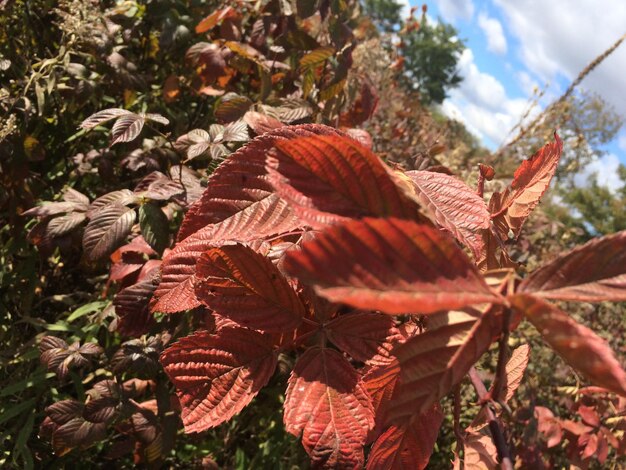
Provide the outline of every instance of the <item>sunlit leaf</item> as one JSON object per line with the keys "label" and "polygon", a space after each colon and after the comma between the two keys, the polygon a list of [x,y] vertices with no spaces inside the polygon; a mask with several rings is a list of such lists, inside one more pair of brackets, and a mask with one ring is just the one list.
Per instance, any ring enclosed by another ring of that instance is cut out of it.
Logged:
{"label": "sunlit leaf", "polygon": [[508,297],[510,302],[514,308],[524,315],[537,329],[547,343],[570,365],[582,373],[595,384],[622,395],[626,395],[626,373],[612,351],[608,343],[588,328],[578,323],[564,312],[555,306],[534,296],[526,294],[519,294]]}
{"label": "sunlit leaf", "polygon": [[175,384],[182,409],[182,419],[187,433],[204,431],[227,421],[242,410],[268,381],[276,368],[276,356],[272,350],[272,344],[266,336],[254,331],[242,328],[224,328],[214,335],[202,331],[181,339],[162,354],[161,362],[170,379]]}
{"label": "sunlit leaf", "polygon": [[363,464],[363,447],[368,431],[374,424],[373,410],[370,400],[357,372],[341,354],[334,350],[323,348],[309,348],[299,359],[290,377],[286,395],[284,419],[286,430],[296,436],[302,435],[302,443],[310,457],[314,466],[326,468],[352,468]]}
{"label": "sunlit leaf", "polygon": [[576,248],[568,253],[558,256],[548,264],[532,272],[521,284],[519,290],[533,295],[552,299],[593,302],[608,301],[626,301],[626,230],[618,233],[591,240],[586,244]]}
{"label": "sunlit leaf", "polygon": [[331,227],[311,241],[303,244],[301,251],[287,253],[285,261],[286,270],[304,282],[314,286],[318,294],[334,302],[342,302],[357,308],[376,310],[391,314],[414,313],[429,313],[476,304],[492,302],[500,303],[503,299],[490,289],[472,263],[451,238],[431,226],[394,218],[384,219],[365,218],[357,221],[351,221]]}

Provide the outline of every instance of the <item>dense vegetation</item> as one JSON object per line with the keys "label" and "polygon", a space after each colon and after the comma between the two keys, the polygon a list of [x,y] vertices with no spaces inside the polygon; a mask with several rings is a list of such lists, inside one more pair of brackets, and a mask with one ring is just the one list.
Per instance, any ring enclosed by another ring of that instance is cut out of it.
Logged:
{"label": "dense vegetation", "polygon": [[[624,308],[606,301],[626,301],[624,278],[625,228],[624,190],[612,193],[597,185],[573,189],[572,176],[619,128],[621,120],[599,98],[575,92],[556,103],[534,127],[521,129],[514,145],[489,154],[459,123],[447,120],[434,108],[460,80],[455,65],[463,45],[450,25],[428,23],[425,6],[420,16],[401,19],[397,4],[390,0],[142,1],[0,1],[0,205],[0,339],[0,430],[3,444],[0,465],[18,468],[107,467],[254,468],[334,467],[409,468],[462,466],[489,469],[504,461],[533,469],[573,463],[583,468],[615,461],[626,452],[626,379],[618,354],[624,350]],[[537,205],[556,174],[561,203]]]}

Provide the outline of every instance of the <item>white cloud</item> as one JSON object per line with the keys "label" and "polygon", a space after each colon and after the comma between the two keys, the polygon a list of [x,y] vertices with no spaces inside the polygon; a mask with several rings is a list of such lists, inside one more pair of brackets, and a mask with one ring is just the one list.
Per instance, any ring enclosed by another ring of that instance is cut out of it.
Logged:
{"label": "white cloud", "polygon": [[[529,71],[537,76],[541,82],[553,81],[561,75],[572,81],[584,67],[616,41],[624,32],[626,21],[626,2],[622,0],[605,0],[599,4],[596,0],[554,0],[549,2],[538,0],[493,0],[499,6],[505,19],[506,30],[520,42],[520,58]],[[581,83],[583,87],[600,94],[604,99],[613,104],[618,112],[626,116],[626,96],[623,77],[626,66],[626,45],[622,45]]]}
{"label": "white cloud", "polygon": [[401,5],[402,7],[400,14],[401,19],[403,20],[409,17],[410,12],[411,8],[410,1],[408,0],[397,0],[397,3]]}
{"label": "white cloud", "polygon": [[574,177],[574,181],[578,186],[587,186],[594,174],[597,175],[598,184],[602,186],[607,186],[611,191],[615,191],[622,187],[624,183],[620,178],[617,170],[620,164],[619,158],[614,153],[609,153],[599,158],[597,158],[589,164],[579,173]]}
{"label": "white cloud", "polygon": [[512,99],[508,97],[504,87],[494,76],[480,71],[474,62],[474,57],[471,49],[464,49],[459,61],[459,71],[462,76],[463,80],[458,88],[451,90],[449,99],[444,101],[442,109],[445,114],[464,123],[472,133],[484,140],[484,144],[491,148],[496,148],[504,141],[511,129],[518,121],[525,112],[528,104],[527,99]]}
{"label": "white cloud", "polygon": [[507,43],[501,23],[496,18],[490,18],[486,13],[481,13],[478,18],[478,24],[483,31],[487,40],[487,49],[490,51],[499,55],[504,55],[507,51]]}
{"label": "white cloud", "polygon": [[473,17],[474,11],[474,5],[472,0],[439,0],[436,2],[439,11],[441,15],[446,21],[451,22],[458,19],[469,20]]}

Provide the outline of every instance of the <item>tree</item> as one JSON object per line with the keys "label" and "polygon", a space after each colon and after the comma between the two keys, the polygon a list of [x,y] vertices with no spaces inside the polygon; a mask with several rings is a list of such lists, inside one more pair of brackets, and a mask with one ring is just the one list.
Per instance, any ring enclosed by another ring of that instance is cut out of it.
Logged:
{"label": "tree", "polygon": [[362,4],[363,8],[363,13],[371,18],[374,23],[384,32],[393,32],[402,21],[401,14],[402,6],[395,0],[363,0]]}
{"label": "tree", "polygon": [[453,26],[440,20],[432,26],[427,20],[425,7],[419,24],[414,18],[410,18],[404,26],[400,34],[401,42],[400,47],[402,56],[404,60],[405,83],[408,87],[419,91],[425,104],[442,103],[447,96],[447,90],[458,86],[462,79],[457,70],[457,66],[460,55],[465,47],[456,30]]}
{"label": "tree", "polygon": [[607,187],[599,184],[595,174],[588,187],[574,187],[561,191],[561,198],[575,211],[571,218],[571,223],[581,226],[590,236],[603,235],[626,229],[626,167],[621,164],[618,170],[622,184],[621,188],[614,192]]}

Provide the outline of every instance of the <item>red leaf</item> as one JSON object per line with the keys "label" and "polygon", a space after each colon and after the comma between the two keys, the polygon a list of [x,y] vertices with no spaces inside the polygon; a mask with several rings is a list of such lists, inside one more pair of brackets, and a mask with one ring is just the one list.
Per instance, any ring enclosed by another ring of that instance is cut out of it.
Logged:
{"label": "red leaf", "polygon": [[519,236],[523,224],[530,213],[536,206],[547,189],[556,170],[563,148],[562,142],[555,132],[555,142],[547,144],[543,147],[529,159],[524,161],[516,171],[513,180],[503,193],[493,193],[489,205],[496,231],[502,240],[508,239],[508,233],[511,229],[515,237]]}
{"label": "red leaf", "polygon": [[196,307],[201,304],[195,297],[193,286],[196,263],[200,255],[209,248],[221,245],[228,240],[245,242],[289,231],[299,226],[300,222],[287,204],[274,194],[265,171],[265,155],[277,140],[315,133],[336,132],[330,128],[314,125],[305,125],[282,128],[255,139],[229,157],[209,178],[208,186],[202,197],[189,209],[179,232],[179,239],[187,238],[175,247],[163,260],[162,281],[154,295],[157,301],[152,307],[153,311],[172,313]]}
{"label": "red leaf", "polygon": [[238,16],[238,12],[229,6],[226,7],[217,10],[203,19],[195,28],[196,33],[203,33],[209,31],[219,24],[224,20],[228,18],[234,18]]}
{"label": "red leaf", "polygon": [[547,437],[547,447],[550,448],[559,444],[562,439],[562,429],[559,423],[558,419],[556,419],[551,411],[547,408],[539,406],[536,406],[534,412],[536,418],[538,423],[537,430]]}
{"label": "red leaf", "polygon": [[470,368],[488,348],[497,332],[502,331],[501,318],[488,309],[487,313],[455,311],[437,313],[428,317],[426,331],[409,339],[395,348],[393,353],[398,359],[401,370],[400,383],[396,388],[388,410],[388,420],[394,422],[418,412],[424,412],[445,395],[457,384],[461,381]]}
{"label": "red leaf", "polygon": [[396,216],[402,218],[424,220],[418,211],[418,205],[410,198],[405,189],[397,184],[392,174],[379,157],[353,139],[345,136],[318,135],[277,142],[277,149],[267,157],[267,167],[271,182],[280,196],[292,204],[301,218],[313,226],[322,226],[329,223],[340,221],[347,217],[380,216]]}
{"label": "red leaf", "polygon": [[511,305],[522,314],[537,328],[544,340],[572,366],[581,372],[596,385],[606,388],[621,395],[626,395],[626,374],[607,343],[590,329],[578,323],[557,307],[538,298],[525,294],[519,294],[508,297]]}
{"label": "red leaf", "polygon": [[286,395],[284,420],[287,431],[296,436],[302,435],[303,446],[313,461],[313,465],[325,468],[352,468],[364,464],[363,448],[368,430],[374,425],[374,416],[371,402],[357,372],[339,352],[325,348],[311,348],[300,357],[290,377]]}
{"label": "red leaf", "polygon": [[607,301],[626,301],[626,230],[615,234],[592,240],[584,245],[556,258],[548,264],[536,270],[522,282],[519,288],[520,292],[526,292],[541,297],[554,299],[592,302]]}
{"label": "red leaf", "polygon": [[375,416],[375,426],[368,437],[368,441],[377,438],[386,421],[386,411],[390,402],[400,377],[400,367],[398,361],[392,357],[392,361],[386,364],[381,365],[377,365],[369,369],[363,378],[363,383],[371,398]]}
{"label": "red leaf", "polygon": [[452,176],[442,173],[427,171],[410,171],[405,174],[411,179],[415,189],[415,195],[421,206],[430,213],[431,218],[440,226],[451,232],[458,240],[470,249],[477,260],[484,250],[484,244],[480,235],[480,230],[490,228],[490,215],[484,200],[462,181]]}
{"label": "red leaf", "polygon": [[350,355],[354,359],[371,364],[386,364],[391,360],[390,353],[394,341],[400,339],[393,317],[369,312],[357,312],[339,316],[324,326],[327,337],[332,342],[340,349]]}
{"label": "red leaf", "polygon": [[577,410],[578,413],[581,417],[584,422],[589,425],[593,427],[598,427],[600,424],[600,418],[593,408],[584,405],[580,405]]}
{"label": "red leaf", "polygon": [[271,261],[264,256],[245,246],[237,244],[210,249],[202,255],[197,264],[195,291],[197,298],[214,311],[250,328],[274,332],[294,330],[300,323],[305,314],[305,307],[287,280]]}
{"label": "red leaf", "polygon": [[162,354],[161,362],[170,379],[176,387],[182,408],[182,419],[187,433],[204,431],[227,421],[242,410],[268,381],[275,370],[277,362],[271,343],[265,335],[245,328],[223,328],[217,335],[202,331],[181,339]]}
{"label": "red leaf", "polygon": [[377,440],[372,447],[368,460],[367,469],[376,470],[403,470],[408,468],[422,470],[427,466],[434,447],[443,418],[443,414],[438,406],[433,406],[430,410],[413,418],[407,423],[400,425],[392,425]]}
{"label": "red leaf", "polygon": [[310,242],[304,243],[301,252],[290,252],[286,254],[285,265],[287,271],[297,276],[304,282],[314,285],[318,294],[335,302],[342,302],[354,307],[394,314],[415,313],[432,313],[440,310],[460,308],[468,305],[490,302],[501,302],[501,298],[489,288],[474,266],[452,239],[433,227],[399,219],[375,219],[368,218],[331,227]]}

